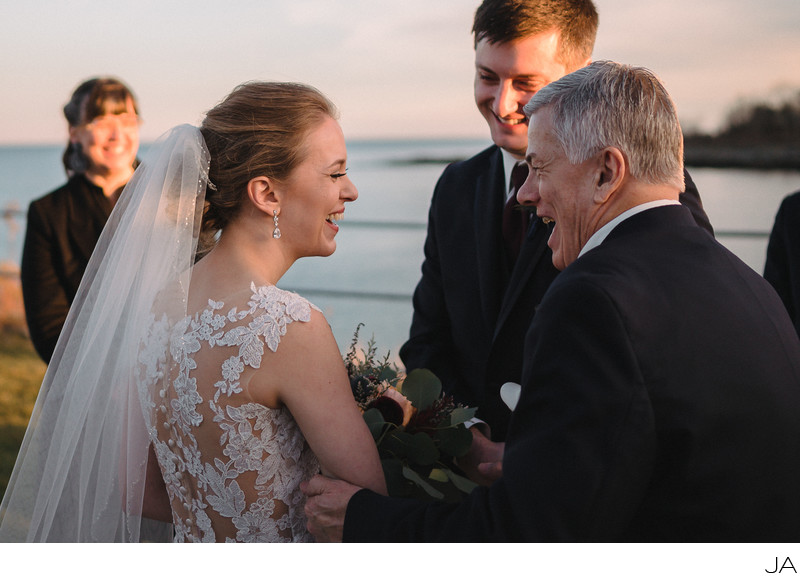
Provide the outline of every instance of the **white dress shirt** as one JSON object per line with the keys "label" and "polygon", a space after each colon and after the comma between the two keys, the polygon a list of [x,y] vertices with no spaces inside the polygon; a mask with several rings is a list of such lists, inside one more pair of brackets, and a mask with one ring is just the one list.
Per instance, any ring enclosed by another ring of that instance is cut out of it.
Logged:
{"label": "white dress shirt", "polygon": [[505,194],[505,200],[507,202],[512,193],[511,183],[511,174],[516,164],[524,164],[525,162],[513,156],[512,154],[501,148],[506,187]]}

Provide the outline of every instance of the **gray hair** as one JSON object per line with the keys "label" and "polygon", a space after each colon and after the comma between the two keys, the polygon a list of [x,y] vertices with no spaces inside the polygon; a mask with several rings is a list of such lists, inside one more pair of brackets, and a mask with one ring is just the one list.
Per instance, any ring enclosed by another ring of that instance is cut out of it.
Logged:
{"label": "gray hair", "polygon": [[554,133],[571,164],[580,164],[606,147],[616,147],[625,154],[632,177],[646,183],[675,185],[684,191],[683,156],[683,137],[674,104],[658,78],[649,70],[608,61],[597,61],[546,86],[536,93],[523,110],[528,117],[544,107],[552,107]]}

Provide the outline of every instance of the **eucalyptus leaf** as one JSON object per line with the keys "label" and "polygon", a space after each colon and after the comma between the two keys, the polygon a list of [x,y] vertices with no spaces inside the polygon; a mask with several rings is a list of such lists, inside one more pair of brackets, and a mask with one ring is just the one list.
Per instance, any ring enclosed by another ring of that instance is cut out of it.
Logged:
{"label": "eucalyptus leaf", "polygon": [[457,458],[467,453],[472,443],[472,434],[469,429],[462,425],[441,430],[437,434],[437,438],[441,452]]}
{"label": "eucalyptus leaf", "polygon": [[428,479],[443,483],[448,482],[449,478],[445,470],[439,468],[435,468],[431,470]]}
{"label": "eucalyptus leaf", "polygon": [[374,408],[364,411],[363,418],[369,429],[374,440],[377,442],[382,434],[386,423],[380,411]]}
{"label": "eucalyptus leaf", "polygon": [[412,446],[407,457],[413,462],[422,465],[430,465],[440,458],[440,453],[434,441],[428,434],[422,433],[415,433],[412,438]]}
{"label": "eucalyptus leaf", "polygon": [[469,479],[458,474],[449,469],[444,468],[446,469],[442,469],[447,475],[450,481],[460,490],[465,493],[469,494],[474,488],[478,486],[477,484]]}
{"label": "eucalyptus leaf", "polygon": [[435,499],[440,500],[444,498],[444,494],[436,489],[427,482],[416,472],[408,466],[403,466],[403,470],[402,472],[404,477],[413,482],[423,489],[427,494]]}
{"label": "eucalyptus leaf", "polygon": [[478,408],[469,408],[457,407],[451,412],[450,417],[450,424],[453,426],[463,423],[473,418],[477,409]]}
{"label": "eucalyptus leaf", "polygon": [[440,380],[430,371],[426,369],[414,369],[406,377],[402,386],[402,393],[418,410],[424,410],[428,408],[441,396],[442,390],[442,385]]}
{"label": "eucalyptus leaf", "polygon": [[440,455],[435,443],[431,437],[424,433],[419,433],[411,434],[398,430],[394,430],[387,434],[383,441],[383,448],[400,458],[407,458],[411,463],[422,465],[429,465],[438,460]]}

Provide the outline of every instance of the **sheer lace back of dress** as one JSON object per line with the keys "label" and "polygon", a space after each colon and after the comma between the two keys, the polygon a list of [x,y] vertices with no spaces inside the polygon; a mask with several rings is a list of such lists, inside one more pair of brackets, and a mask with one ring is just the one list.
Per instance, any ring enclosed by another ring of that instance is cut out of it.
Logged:
{"label": "sheer lace back of dress", "polygon": [[271,286],[253,287],[247,298],[219,303],[211,299],[203,312],[174,321],[165,314],[153,315],[140,355],[137,382],[150,438],[154,445],[170,498],[177,541],[236,541],[263,542],[312,540],[305,528],[304,500],[298,485],[320,469],[288,409],[272,409],[251,400],[246,385],[261,366],[265,348],[275,352],[290,323],[309,321],[313,305],[298,295]]}

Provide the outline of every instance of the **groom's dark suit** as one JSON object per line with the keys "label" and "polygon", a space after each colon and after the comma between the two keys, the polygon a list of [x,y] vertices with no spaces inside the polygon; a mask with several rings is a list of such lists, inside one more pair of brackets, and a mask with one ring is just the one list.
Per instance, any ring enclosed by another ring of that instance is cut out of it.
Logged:
{"label": "groom's dark suit", "polygon": [[462,504],[428,503],[383,497],[366,490],[358,491],[347,507],[343,538],[348,541],[691,541],[797,542],[800,535],[800,340],[772,286],[699,228],[683,206],[669,206],[643,211],[618,225],[601,245],[583,255],[562,272],[547,292],[526,337],[522,395],[512,417],[506,443],[502,478],[489,488],[477,488]]}
{"label": "groom's dark suit", "polygon": [[[399,352],[406,369],[428,368],[442,380],[445,390],[459,401],[478,408],[477,416],[490,425],[493,440],[504,441],[510,413],[499,396],[500,386],[507,381],[519,383],[521,379],[523,338],[540,301],[558,272],[553,266],[547,240],[550,231],[536,218],[513,270],[507,265],[502,242],[501,219],[507,188],[504,175],[502,154],[498,146],[492,146],[468,160],[450,165],[443,173],[434,192],[430,209],[422,275],[414,294],[414,312],[409,339]],[[696,221],[711,232],[711,227],[702,206],[696,187],[686,174],[686,193],[681,195],[681,202],[691,209]]]}

